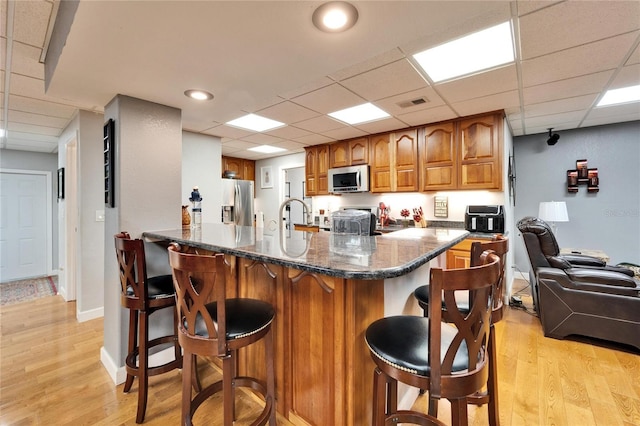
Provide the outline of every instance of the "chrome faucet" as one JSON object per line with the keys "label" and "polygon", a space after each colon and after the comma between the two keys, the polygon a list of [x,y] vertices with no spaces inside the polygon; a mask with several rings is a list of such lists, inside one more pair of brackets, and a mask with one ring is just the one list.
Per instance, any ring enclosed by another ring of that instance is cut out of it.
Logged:
{"label": "chrome faucet", "polygon": [[282,233],[283,225],[283,214],[285,207],[294,201],[300,202],[303,206],[304,211],[306,211],[307,221],[306,225],[312,225],[313,221],[311,208],[301,199],[297,198],[289,198],[284,201],[280,206],[279,211],[279,229]]}

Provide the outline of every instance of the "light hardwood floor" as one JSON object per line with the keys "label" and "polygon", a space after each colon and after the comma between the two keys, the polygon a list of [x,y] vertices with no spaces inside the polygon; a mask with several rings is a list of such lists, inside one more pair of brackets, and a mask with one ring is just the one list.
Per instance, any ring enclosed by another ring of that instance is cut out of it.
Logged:
{"label": "light hardwood floor", "polygon": [[[101,364],[99,352],[103,342],[103,321],[99,319],[81,323],[75,322],[75,303],[65,303],[59,295],[25,303],[1,307],[0,312],[1,333],[0,350],[0,425],[134,425],[137,400],[137,382],[129,394],[123,394],[121,385],[115,386]],[[497,325],[497,339],[499,356],[499,388],[500,416],[502,425],[619,425],[623,426],[640,425],[640,355],[619,347],[595,345],[591,342],[547,339],[542,334],[538,318],[519,310],[507,309],[505,320]],[[180,373],[176,371],[150,379],[150,392],[145,425],[178,425],[180,412]],[[220,424],[220,400],[212,399],[204,403],[193,422],[202,425]],[[239,425],[248,424],[253,413],[261,407],[252,397],[244,395],[238,405]],[[470,424],[484,426],[487,422],[486,407],[470,407]],[[448,402],[440,401],[440,419],[450,423]],[[202,371],[207,382],[218,375],[205,365]],[[415,403],[418,408],[426,408],[426,397],[422,397]],[[279,425],[290,425],[286,420],[279,418]]]}

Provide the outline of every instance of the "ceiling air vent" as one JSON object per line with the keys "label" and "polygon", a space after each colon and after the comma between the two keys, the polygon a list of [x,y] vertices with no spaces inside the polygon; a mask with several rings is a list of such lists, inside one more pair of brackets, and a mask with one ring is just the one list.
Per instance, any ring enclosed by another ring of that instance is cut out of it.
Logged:
{"label": "ceiling air vent", "polygon": [[427,98],[425,97],[421,97],[416,99],[400,102],[396,104],[402,108],[406,108],[411,107],[429,102]]}

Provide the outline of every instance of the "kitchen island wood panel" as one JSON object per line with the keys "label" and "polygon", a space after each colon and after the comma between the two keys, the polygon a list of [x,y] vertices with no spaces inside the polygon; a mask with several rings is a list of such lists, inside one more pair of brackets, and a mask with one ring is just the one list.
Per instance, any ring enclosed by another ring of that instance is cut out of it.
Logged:
{"label": "kitchen island wood panel", "polygon": [[[382,236],[361,237],[294,231],[281,236],[276,232],[268,235],[263,229],[217,224],[203,224],[201,230],[176,230],[144,232],[145,238],[164,244],[172,240],[201,253],[222,252],[229,259],[227,277],[236,281],[238,296],[256,298],[270,303],[277,309],[274,329],[276,362],[276,392],[278,412],[297,425],[344,425],[355,426],[370,424],[374,365],[364,339],[364,333],[369,324],[385,315],[405,313],[403,307],[417,305],[412,299],[411,290],[422,284],[431,262],[470,233],[463,230],[411,228]],[[242,350],[239,355],[239,373],[264,378],[264,347],[258,344]]]}

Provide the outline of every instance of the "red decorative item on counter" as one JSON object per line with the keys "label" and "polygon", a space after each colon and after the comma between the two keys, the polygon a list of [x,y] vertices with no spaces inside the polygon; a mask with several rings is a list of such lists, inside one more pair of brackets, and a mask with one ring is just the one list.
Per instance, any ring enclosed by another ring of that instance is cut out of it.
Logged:
{"label": "red decorative item on counter", "polygon": [[408,209],[402,209],[400,214],[401,214],[402,217],[406,218],[410,216],[410,213]]}

